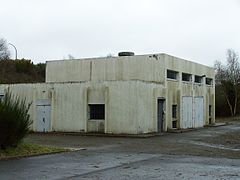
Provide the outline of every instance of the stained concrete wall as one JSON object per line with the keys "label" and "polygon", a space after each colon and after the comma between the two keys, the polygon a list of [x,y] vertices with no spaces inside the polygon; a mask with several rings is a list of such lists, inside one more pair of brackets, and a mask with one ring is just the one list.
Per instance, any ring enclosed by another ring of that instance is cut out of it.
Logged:
{"label": "stained concrete wall", "polygon": [[88,59],[60,61],[48,61],[46,69],[46,82],[68,82],[91,81],[99,81],[126,80],[138,80],[154,82],[163,83],[164,81],[164,62],[159,55],[158,59],[151,57],[142,55],[144,56],[121,57],[105,58]]}
{"label": "stained concrete wall", "polygon": [[[37,99],[41,99],[50,98],[52,103],[52,130],[59,131],[73,131],[77,132],[82,131],[88,132],[97,131],[100,129],[106,133],[114,133],[118,134],[123,133],[133,134],[155,132],[157,131],[157,99],[161,98],[165,99],[165,110],[164,130],[171,129],[173,120],[177,120],[178,126],[181,120],[181,105],[183,96],[190,96],[194,97],[201,96],[204,98],[204,113],[205,125],[209,123],[209,105],[212,105],[212,114],[211,121],[215,123],[215,96],[214,71],[212,68],[165,54],[154,54],[150,55],[145,55],[124,57],[85,59],[81,60],[51,61],[47,62],[46,79],[47,83],[41,84],[0,85],[0,91],[4,88],[9,88],[13,93],[27,98],[28,103],[32,102],[30,113],[32,119],[34,120],[33,129],[36,130],[36,112],[35,108]],[[105,120],[89,120],[88,109],[88,104],[105,104]],[[203,83],[195,83],[194,78],[189,82],[182,82],[182,73],[188,73],[193,75],[203,76]],[[173,70],[178,72],[178,78],[175,80],[167,78],[167,70]],[[177,104],[177,119],[172,119],[172,105]],[[213,84],[207,86],[205,82],[206,78],[213,78]]]}
{"label": "stained concrete wall", "polygon": [[[102,121],[104,124],[104,133],[123,134],[134,134],[156,132],[157,130],[156,123],[157,125],[156,108],[156,98],[159,96],[163,96],[162,93],[163,86],[158,84],[142,82],[143,81],[104,81],[106,82],[94,83],[89,82],[79,83],[54,83],[30,84],[0,85],[0,91],[9,91],[22,98],[26,98],[27,103],[31,104],[29,112],[31,120],[33,120],[32,130],[37,131],[36,102],[39,99],[51,99],[51,130],[54,131],[83,132],[92,132],[98,130],[99,125]],[[88,104],[105,104],[105,120],[89,120],[88,113]]]}
{"label": "stained concrete wall", "polygon": [[108,81],[117,80],[121,81],[130,80],[139,80],[160,83],[164,83],[166,78],[166,70],[168,69],[177,71],[201,76],[205,74],[207,78],[208,77],[214,78],[214,72],[213,68],[203,65],[189,61],[165,54],[152,54],[148,55],[141,55],[121,57],[99,58],[79,59],[69,60],[65,60],[47,61],[46,74],[46,82],[69,82],[92,81]]}

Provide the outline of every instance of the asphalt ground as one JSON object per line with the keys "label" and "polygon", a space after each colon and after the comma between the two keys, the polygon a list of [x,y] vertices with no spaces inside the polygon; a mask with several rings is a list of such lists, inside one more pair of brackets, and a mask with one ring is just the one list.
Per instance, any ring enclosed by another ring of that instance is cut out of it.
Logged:
{"label": "asphalt ground", "polygon": [[0,179],[240,179],[240,123],[236,122],[225,126],[202,128],[192,131],[181,133],[165,133],[159,136],[145,138],[111,137],[79,136],[75,135],[47,134],[30,134],[25,140],[25,142],[64,147],[75,149],[77,151],[64,153],[10,160],[4,160],[0,161]]}

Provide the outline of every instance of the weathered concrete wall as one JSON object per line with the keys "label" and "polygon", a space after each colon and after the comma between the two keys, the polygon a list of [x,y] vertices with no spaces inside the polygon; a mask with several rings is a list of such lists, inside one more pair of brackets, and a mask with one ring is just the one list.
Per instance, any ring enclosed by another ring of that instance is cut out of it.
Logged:
{"label": "weathered concrete wall", "polygon": [[[157,132],[157,98],[165,99],[164,112],[165,119],[163,125],[165,130],[173,128],[172,121],[177,121],[177,127],[180,127],[182,108],[182,96],[203,97],[204,101],[204,124],[208,124],[210,117],[212,122],[215,122],[215,97],[214,70],[209,67],[188,61],[164,54],[155,54],[153,55],[146,55],[126,57],[101,58],[77,60],[57,61],[53,61],[47,62],[46,79],[47,83],[41,84],[0,85],[0,90],[9,88],[13,93],[27,98],[27,101],[32,104],[30,111],[31,118],[34,119],[33,130],[36,130],[36,103],[37,99],[50,99],[52,111],[51,117],[52,121],[52,130],[57,131],[72,131],[77,132],[81,131],[90,132],[99,131],[109,133],[121,134],[122,133],[133,134]],[[88,108],[88,104],[105,104],[105,120],[89,120]],[[178,72],[178,79],[167,79],[167,70],[173,70]],[[182,73],[192,74],[192,80],[189,82],[182,81]],[[203,83],[194,83],[194,75],[203,76]],[[172,118],[172,105],[177,105],[177,118]],[[213,78],[213,84],[207,86],[205,82],[206,78]],[[209,118],[209,105],[211,105],[212,110],[212,114]]]}
{"label": "weathered concrete wall", "polygon": [[163,83],[164,81],[164,61],[160,59],[160,55],[158,59],[153,58],[149,58],[149,56],[133,56],[131,57],[120,57],[108,58],[86,59],[79,60],[55,61],[51,61],[47,62],[46,75],[46,82],[68,82],[91,81],[101,81],[124,80],[138,80],[154,82]]}
{"label": "weathered concrete wall", "polygon": [[168,69],[200,76],[205,75],[208,77],[214,78],[214,70],[210,67],[189,61],[165,54],[152,54],[148,55],[141,55],[121,57],[99,58],[80,59],[72,60],[64,60],[48,61],[46,71],[46,82],[68,82],[91,81],[101,81],[124,80],[139,80],[160,83],[164,83],[166,76],[166,70]]}
{"label": "weathered concrete wall", "polygon": [[[155,116],[156,112],[156,97],[161,96],[163,86],[158,84],[142,82],[143,81],[105,81],[107,82],[93,83],[89,82],[81,83],[56,83],[32,84],[0,85],[0,90],[6,91],[8,90],[14,94],[26,99],[27,103],[31,103],[31,107],[29,111],[30,117],[33,121],[32,128],[35,132],[37,128],[36,101],[39,99],[51,99],[51,131],[60,131],[81,132],[79,131],[91,132],[98,131],[104,123],[104,133],[110,133],[119,134],[123,133],[128,134],[132,134],[156,132],[157,117]],[[105,104],[105,120],[89,120],[88,113],[88,104]],[[154,89],[158,89],[158,91],[154,94]]]}
{"label": "weathered concrete wall", "polygon": [[156,100],[158,96],[161,96],[161,92],[154,95],[154,89],[159,89],[159,91],[163,89],[163,86],[150,83],[146,83],[139,81],[133,83],[129,82],[123,82],[115,83],[111,86],[109,86],[109,99],[108,99],[110,107],[108,113],[108,117],[106,126],[107,128],[107,133],[129,133],[133,134],[153,132],[157,132],[157,117],[155,116],[156,112]]}
{"label": "weathered concrete wall", "polygon": [[209,77],[213,78],[215,77],[215,73],[213,68],[200,64],[190,61],[179,58],[165,54],[161,54],[162,59],[164,59],[165,63],[165,69],[169,69],[177,71],[191,74],[196,75],[203,76],[201,75],[206,75],[206,77]]}
{"label": "weathered concrete wall", "polygon": [[29,111],[30,117],[33,122],[32,127],[33,130],[36,131],[37,124],[36,111],[36,101],[39,99],[51,99],[51,125],[53,131],[85,131],[85,123],[87,111],[84,110],[85,104],[84,99],[87,99],[84,95],[84,88],[79,84],[52,84],[46,83],[44,84],[27,84],[5,85],[1,85],[0,89],[4,89],[9,91],[15,95],[17,95],[22,98],[26,98],[27,103],[32,104]]}
{"label": "weathered concrete wall", "polygon": [[[182,110],[181,112],[182,98],[184,96],[199,97],[203,97],[204,101],[204,113],[205,125],[209,125],[209,106],[210,104],[212,108],[211,117],[211,123],[215,123],[215,89],[213,85],[207,85],[203,83],[202,84],[198,84],[191,82],[183,82],[171,80],[166,80],[166,85],[167,93],[166,98],[167,96],[167,105],[166,110],[167,108],[167,115],[166,113],[168,125],[167,129],[171,129],[172,127],[172,121],[177,120],[178,122],[178,127],[180,127],[181,116]],[[175,105],[173,104],[177,105],[177,118],[172,118],[172,105]]]}
{"label": "weathered concrete wall", "polygon": [[46,82],[70,82],[89,81],[90,79],[90,67],[91,61],[82,61],[70,60],[68,61],[55,61],[47,62],[46,71]]}

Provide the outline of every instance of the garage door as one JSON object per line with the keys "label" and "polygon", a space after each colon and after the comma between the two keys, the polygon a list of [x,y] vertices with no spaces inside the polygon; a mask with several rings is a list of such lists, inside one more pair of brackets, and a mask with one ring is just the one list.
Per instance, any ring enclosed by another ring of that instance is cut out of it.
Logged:
{"label": "garage door", "polygon": [[204,125],[204,102],[203,97],[194,97],[194,106],[193,113],[194,111],[193,122],[194,122],[193,127],[197,128],[198,127],[203,127]]}
{"label": "garage door", "polygon": [[180,128],[192,128],[193,126],[193,101],[192,97],[188,96],[183,96],[182,99],[182,111],[181,115],[182,115],[180,123]]}

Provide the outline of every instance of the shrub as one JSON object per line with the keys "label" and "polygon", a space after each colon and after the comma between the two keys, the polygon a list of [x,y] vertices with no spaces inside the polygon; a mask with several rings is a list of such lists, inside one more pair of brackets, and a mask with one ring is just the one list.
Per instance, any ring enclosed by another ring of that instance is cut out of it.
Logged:
{"label": "shrub", "polygon": [[35,65],[35,69],[36,69],[38,75],[43,78],[43,82],[45,79],[45,74],[46,64],[44,63],[37,63],[39,64]]}
{"label": "shrub", "polygon": [[30,105],[28,107],[26,104],[26,99],[22,100],[17,96],[12,96],[12,94],[8,92],[2,100],[0,100],[0,149],[4,149],[11,146],[15,146],[16,147],[20,141],[24,138],[29,131],[29,128],[32,123],[32,122],[29,117],[28,112]]}
{"label": "shrub", "polygon": [[34,65],[31,61],[31,60],[22,59],[20,60],[15,60],[16,72],[20,73],[31,74],[33,73],[34,69]]}

